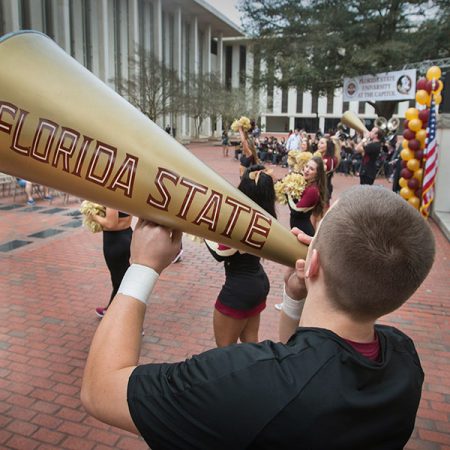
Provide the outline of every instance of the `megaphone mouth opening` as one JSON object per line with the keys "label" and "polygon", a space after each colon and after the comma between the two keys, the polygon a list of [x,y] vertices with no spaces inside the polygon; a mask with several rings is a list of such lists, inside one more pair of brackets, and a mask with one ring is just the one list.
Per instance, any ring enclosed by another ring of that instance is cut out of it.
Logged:
{"label": "megaphone mouth opening", "polygon": [[53,40],[47,35],[39,31],[33,30],[21,30],[19,31],[11,32],[4,35],[0,37],[0,44],[9,39],[16,36],[24,34],[32,34],[41,35],[51,40]]}

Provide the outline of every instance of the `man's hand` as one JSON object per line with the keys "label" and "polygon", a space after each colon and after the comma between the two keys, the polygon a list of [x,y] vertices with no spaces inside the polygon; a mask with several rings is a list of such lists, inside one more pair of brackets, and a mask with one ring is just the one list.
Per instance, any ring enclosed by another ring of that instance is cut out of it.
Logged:
{"label": "man's hand", "polygon": [[[293,299],[300,300],[305,298],[307,294],[307,291],[305,283],[305,260],[300,259],[296,261],[295,269],[288,269],[285,273],[284,279],[286,291],[287,295]],[[306,245],[310,244],[313,238],[302,231],[295,227],[291,231],[297,238],[300,242]]]}
{"label": "man's hand", "polygon": [[160,273],[173,261],[180,250],[182,233],[181,231],[173,230],[155,224],[151,222],[139,219],[133,234],[131,246],[131,256],[130,260],[131,264],[135,263],[149,267]]}

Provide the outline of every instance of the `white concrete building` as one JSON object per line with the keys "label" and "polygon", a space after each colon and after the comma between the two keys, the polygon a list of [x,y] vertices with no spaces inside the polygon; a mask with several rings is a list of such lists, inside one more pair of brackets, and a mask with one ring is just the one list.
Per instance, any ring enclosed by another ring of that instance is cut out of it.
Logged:
{"label": "white concrete building", "polygon": [[[224,38],[242,36],[242,31],[231,21],[203,0],[0,0],[0,35],[24,29],[32,29],[43,32],[56,41],[63,49],[110,86],[117,89],[121,80],[128,78],[130,69],[129,59],[139,47],[150,51],[166,66],[176,71],[182,80],[186,73],[214,72],[226,74]],[[158,122],[162,127],[167,123],[176,128],[178,136],[190,136],[193,131],[193,125],[187,116],[178,116],[175,124],[171,116],[159,118]],[[203,126],[203,134],[210,135],[213,128],[209,120]]]}

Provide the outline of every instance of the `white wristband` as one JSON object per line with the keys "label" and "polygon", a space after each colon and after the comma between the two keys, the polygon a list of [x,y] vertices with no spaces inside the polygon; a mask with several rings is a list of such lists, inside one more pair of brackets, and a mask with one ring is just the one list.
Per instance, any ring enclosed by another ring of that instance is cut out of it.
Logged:
{"label": "white wristband", "polygon": [[159,276],[159,275],[154,269],[138,264],[132,264],[127,270],[123,278],[120,286],[118,290],[118,293],[135,298],[146,305],[155,284]]}
{"label": "white wristband", "polygon": [[284,287],[283,297],[283,301],[281,307],[282,311],[289,317],[295,320],[299,320],[303,309],[305,299],[297,300],[292,299],[286,292],[286,287]]}

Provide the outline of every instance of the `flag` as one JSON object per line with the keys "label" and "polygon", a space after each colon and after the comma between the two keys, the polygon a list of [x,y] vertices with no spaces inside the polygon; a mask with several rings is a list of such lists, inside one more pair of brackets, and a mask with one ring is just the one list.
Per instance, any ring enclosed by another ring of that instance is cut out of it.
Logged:
{"label": "flag", "polygon": [[424,171],[422,187],[422,201],[420,209],[421,212],[424,217],[428,218],[434,196],[434,185],[437,169],[437,155],[436,128],[436,108],[433,97],[432,98],[428,123],[428,134],[426,142]]}

